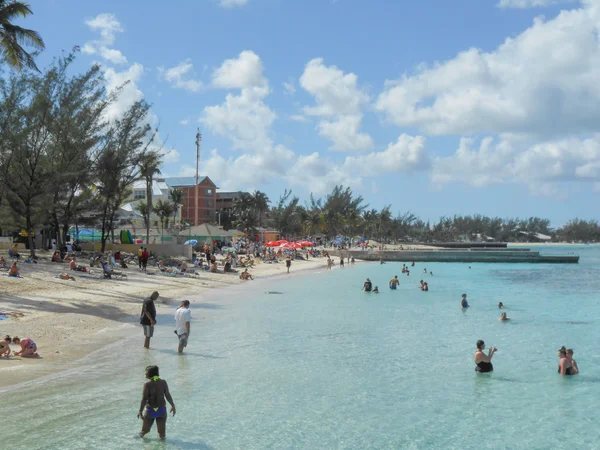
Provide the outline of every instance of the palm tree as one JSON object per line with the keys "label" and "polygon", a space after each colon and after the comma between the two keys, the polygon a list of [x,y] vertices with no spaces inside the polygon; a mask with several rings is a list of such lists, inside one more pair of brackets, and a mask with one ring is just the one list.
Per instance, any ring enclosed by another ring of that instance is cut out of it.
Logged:
{"label": "palm tree", "polygon": [[262,224],[262,218],[264,214],[268,211],[270,201],[267,195],[260,191],[255,190],[252,195],[252,199],[254,208],[258,216],[258,223],[260,227]]}
{"label": "palm tree", "polygon": [[140,174],[143,179],[145,179],[146,185],[146,199],[148,214],[148,219],[146,223],[146,242],[149,243],[150,219],[152,211],[152,188],[154,175],[160,174],[161,156],[158,152],[150,152],[142,158],[140,165]]}
{"label": "palm tree", "polygon": [[20,1],[14,1],[0,0],[0,52],[9,65],[20,71],[25,67],[39,71],[32,56],[22,47],[22,44],[28,45],[40,50],[44,49],[45,45],[40,35],[35,31],[22,28],[13,24],[12,21],[19,17],[25,17],[33,13],[28,4]]}
{"label": "palm tree", "polygon": [[148,206],[146,202],[144,201],[140,201],[135,207],[136,211],[143,217],[144,224],[147,225],[149,221]]}
{"label": "palm tree", "polygon": [[178,188],[175,188],[170,191],[169,196],[169,200],[171,201],[173,218],[173,222],[175,223],[176,217],[178,210],[179,206],[182,204],[183,200],[184,194],[182,190]]}
{"label": "palm tree", "polygon": [[168,201],[158,200],[156,204],[154,209],[159,218],[161,226],[161,244],[163,240],[165,224],[168,229],[169,219],[172,212],[173,208],[172,204]]}

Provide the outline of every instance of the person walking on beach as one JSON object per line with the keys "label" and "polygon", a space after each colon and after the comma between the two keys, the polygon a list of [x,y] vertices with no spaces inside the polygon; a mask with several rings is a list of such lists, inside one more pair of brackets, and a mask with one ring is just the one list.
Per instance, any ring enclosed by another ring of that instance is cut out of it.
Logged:
{"label": "person walking on beach", "polygon": [[175,416],[176,409],[166,381],[159,378],[159,370],[158,366],[148,366],[146,369],[146,377],[149,381],[144,384],[142,400],[138,414],[138,418],[143,419],[142,429],[140,433],[140,437],[144,437],[151,429],[156,419],[157,429],[160,439],[164,440],[166,436],[166,428],[167,412],[165,398],[171,406],[170,412]]}
{"label": "person walking on beach", "polygon": [[143,247],[140,247],[140,249],[138,249],[138,261],[139,269],[142,269],[142,263]]}
{"label": "person walking on beach", "polygon": [[286,259],[286,264],[287,272],[289,275],[290,271],[290,268],[292,263],[291,258],[289,255]]}
{"label": "person walking on beach", "polygon": [[183,350],[187,345],[190,333],[191,313],[189,309],[190,303],[188,300],[183,300],[180,305],[177,309],[175,315],[176,324],[176,328],[175,332],[177,335],[179,340],[178,351],[179,354],[183,353]]}
{"label": "person walking on beach", "polygon": [[156,310],[154,302],[158,299],[159,295],[158,291],[154,291],[149,297],[144,300],[142,309],[140,317],[140,323],[143,327],[145,339],[144,347],[147,349],[149,348],[150,340],[153,336],[154,327],[156,323]]}

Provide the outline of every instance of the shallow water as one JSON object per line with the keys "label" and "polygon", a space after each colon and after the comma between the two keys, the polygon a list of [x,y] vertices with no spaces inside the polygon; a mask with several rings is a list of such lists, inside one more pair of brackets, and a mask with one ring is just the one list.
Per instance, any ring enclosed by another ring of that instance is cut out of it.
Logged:
{"label": "shallow water", "polygon": [[[584,245],[575,249],[582,256],[580,265],[470,264],[428,263],[425,267],[435,275],[422,275],[425,264],[417,264],[410,277],[402,276],[399,264],[364,264],[339,270],[259,281],[197,298],[193,304],[192,334],[186,356],[177,356],[171,309],[160,316],[151,351],[143,351],[141,335],[88,356],[86,370],[76,369],[15,390],[0,393],[3,415],[2,448],[19,449],[55,448],[66,449],[263,449],[353,449],[506,448],[517,449],[596,448],[600,441],[598,404],[600,400],[600,359],[596,351],[600,310],[600,248]],[[168,421],[166,443],[157,442],[154,429],[144,441],[136,437],[141,424],[137,417],[145,365],[159,364],[162,377],[168,381],[179,413]],[[472,356],[477,338],[498,347],[493,374],[475,374]],[[582,374],[576,377],[558,377],[556,349],[563,345],[573,348]],[[367,276],[383,291],[378,295],[361,293],[360,287]],[[498,301],[503,301],[511,322],[499,323]],[[401,279],[399,291],[389,291],[386,283],[396,273]],[[464,313],[459,307],[461,292],[468,293],[471,308]],[[430,292],[419,292],[417,285],[422,276],[430,284]],[[574,252],[573,247],[549,251]]]}

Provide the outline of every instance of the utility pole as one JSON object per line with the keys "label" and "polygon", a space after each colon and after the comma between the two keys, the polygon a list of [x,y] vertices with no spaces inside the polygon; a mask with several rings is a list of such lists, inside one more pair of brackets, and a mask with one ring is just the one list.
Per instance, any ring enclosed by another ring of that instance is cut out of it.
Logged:
{"label": "utility pole", "polygon": [[198,226],[198,217],[199,195],[199,166],[200,152],[201,134],[198,127],[196,138],[197,156],[196,161],[196,171],[195,194],[195,226]]}

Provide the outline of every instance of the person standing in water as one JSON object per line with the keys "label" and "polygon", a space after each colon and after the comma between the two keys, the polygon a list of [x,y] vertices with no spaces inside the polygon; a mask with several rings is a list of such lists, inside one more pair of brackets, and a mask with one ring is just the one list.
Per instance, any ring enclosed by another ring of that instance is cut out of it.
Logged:
{"label": "person standing in water", "polygon": [[166,381],[159,378],[159,370],[158,366],[148,366],[146,369],[146,377],[149,381],[144,384],[142,400],[138,414],[138,418],[143,419],[142,429],[140,433],[140,437],[144,437],[151,429],[156,419],[157,429],[160,439],[164,440],[166,436],[166,428],[167,412],[165,398],[171,406],[170,412],[175,416],[176,410],[174,402],[172,398]]}
{"label": "person standing in water", "polygon": [[140,317],[140,323],[143,327],[145,339],[144,347],[147,349],[149,348],[150,340],[153,335],[154,327],[156,323],[156,308],[154,302],[159,297],[159,293],[156,291],[149,297],[144,300],[142,309]]}
{"label": "person standing in water", "polygon": [[507,313],[506,312],[502,312],[504,313],[501,313],[501,317],[498,319],[501,321],[507,321],[511,319],[507,317]]}
{"label": "person standing in water", "polygon": [[563,345],[558,351],[558,356],[560,360],[558,367],[558,374],[563,375],[571,376],[569,375],[575,375],[576,373],[571,362],[567,356],[567,350]]}
{"label": "person standing in water", "polygon": [[291,263],[291,258],[289,255],[286,259],[286,266],[288,275],[290,272],[291,265],[292,261]]}
{"label": "person standing in water", "polygon": [[485,348],[485,344],[483,340],[478,340],[476,344],[478,350],[475,352],[474,359],[476,366],[475,371],[483,373],[489,372],[493,372],[493,366],[491,362],[493,356],[497,350],[497,348],[492,346],[489,350],[487,355],[483,352]]}
{"label": "person standing in water", "polygon": [[397,289],[397,287],[400,283],[400,282],[397,275],[396,275],[390,280],[389,285],[390,289],[395,290]]}
{"label": "person standing in water", "polygon": [[570,362],[573,368],[575,374],[579,374],[579,372],[577,364],[573,357],[574,352],[573,349],[568,349],[567,352],[567,358]]}
{"label": "person standing in water", "polygon": [[340,268],[344,268],[344,257],[342,256],[340,256]]}
{"label": "person standing in water", "polygon": [[363,286],[362,290],[363,290],[366,292],[371,292],[372,290],[372,283],[369,278],[367,278]]}
{"label": "person standing in water", "polygon": [[469,304],[467,300],[467,294],[462,293],[461,305],[461,309],[462,307],[464,309],[469,308]]}
{"label": "person standing in water", "polygon": [[176,324],[176,328],[175,332],[177,335],[179,340],[178,351],[179,354],[182,354],[183,350],[187,345],[190,333],[191,321],[191,313],[189,309],[190,304],[189,300],[184,300],[177,309],[175,315]]}

